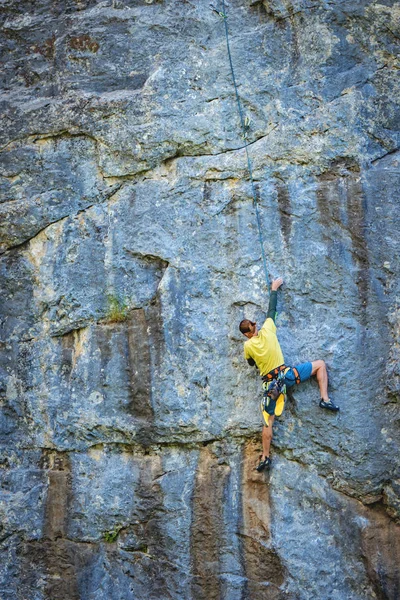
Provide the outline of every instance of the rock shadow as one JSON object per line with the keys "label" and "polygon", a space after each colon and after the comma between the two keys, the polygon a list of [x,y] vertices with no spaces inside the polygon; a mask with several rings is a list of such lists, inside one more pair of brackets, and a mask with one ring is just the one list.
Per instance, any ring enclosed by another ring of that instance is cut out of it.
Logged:
{"label": "rock shadow", "polygon": [[220,600],[222,592],[220,573],[220,551],[223,535],[224,522],[223,518],[224,496],[230,470],[228,465],[224,464],[220,465],[210,446],[206,446],[201,448],[192,501],[191,553],[192,567],[192,595],[195,600]]}
{"label": "rock shadow", "polygon": [[258,457],[259,444],[254,441],[249,441],[243,446],[243,457],[241,493],[242,519],[239,532],[241,544],[241,554],[243,569],[246,579],[242,596],[242,600],[282,600],[288,597],[286,593],[280,589],[285,580],[285,569],[279,555],[273,547],[270,532],[271,510],[269,488],[269,472],[258,473],[255,469]]}

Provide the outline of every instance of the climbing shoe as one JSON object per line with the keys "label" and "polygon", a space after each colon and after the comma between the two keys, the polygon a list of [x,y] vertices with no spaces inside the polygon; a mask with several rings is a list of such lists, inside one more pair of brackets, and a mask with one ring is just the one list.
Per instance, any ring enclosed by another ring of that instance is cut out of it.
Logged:
{"label": "climbing shoe", "polygon": [[268,457],[266,457],[265,460],[260,460],[259,464],[256,468],[257,471],[260,472],[264,470],[265,469],[269,470],[271,463],[271,459]]}
{"label": "climbing shoe", "polygon": [[340,410],[338,406],[333,403],[331,399],[328,399],[328,401],[326,403],[322,398],[319,403],[319,405],[322,409],[323,408],[336,412]]}

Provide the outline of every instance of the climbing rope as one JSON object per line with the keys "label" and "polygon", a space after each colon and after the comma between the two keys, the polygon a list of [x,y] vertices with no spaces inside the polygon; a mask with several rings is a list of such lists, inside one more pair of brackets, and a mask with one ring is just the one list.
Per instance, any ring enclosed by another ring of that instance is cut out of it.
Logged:
{"label": "climbing rope", "polygon": [[269,286],[269,277],[265,252],[263,238],[259,208],[253,174],[251,161],[248,149],[247,134],[250,121],[247,117],[245,119],[243,112],[241,102],[239,96],[233,64],[230,47],[228,25],[228,17],[225,8],[225,0],[222,0],[222,10],[220,11],[215,8],[211,5],[212,10],[218,14],[223,19],[225,30],[225,34],[230,67],[240,119],[243,139],[245,143],[245,149],[247,160],[247,164],[251,185],[253,200],[253,205],[255,209],[258,231],[264,270],[267,287]]}

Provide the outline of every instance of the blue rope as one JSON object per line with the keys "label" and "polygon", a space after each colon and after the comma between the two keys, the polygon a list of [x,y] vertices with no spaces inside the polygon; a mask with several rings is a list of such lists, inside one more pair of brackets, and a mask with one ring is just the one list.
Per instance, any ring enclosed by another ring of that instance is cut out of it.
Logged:
{"label": "blue rope", "polygon": [[225,0],[222,0],[222,11],[215,11],[223,18],[225,29],[225,34],[228,54],[231,72],[240,119],[241,126],[245,143],[245,149],[247,160],[247,164],[251,185],[253,200],[253,204],[255,208],[258,231],[264,270],[267,286],[269,285],[269,277],[263,239],[260,216],[255,186],[253,176],[251,160],[248,149],[246,125],[240,100],[238,91],[230,48],[227,15],[225,11]]}

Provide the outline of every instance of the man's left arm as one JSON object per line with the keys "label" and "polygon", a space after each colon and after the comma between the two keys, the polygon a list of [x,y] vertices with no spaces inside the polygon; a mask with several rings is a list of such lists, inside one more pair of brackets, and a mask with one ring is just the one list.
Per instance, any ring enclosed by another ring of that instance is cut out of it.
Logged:
{"label": "man's left arm", "polygon": [[250,366],[256,366],[255,360],[252,357],[248,351],[245,343],[244,350],[244,357]]}

